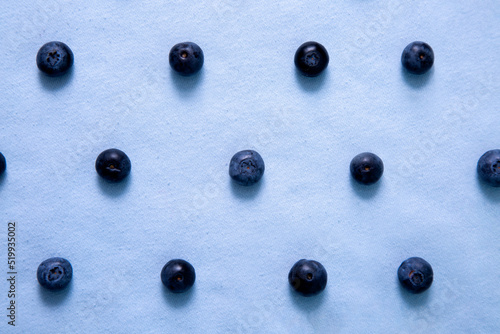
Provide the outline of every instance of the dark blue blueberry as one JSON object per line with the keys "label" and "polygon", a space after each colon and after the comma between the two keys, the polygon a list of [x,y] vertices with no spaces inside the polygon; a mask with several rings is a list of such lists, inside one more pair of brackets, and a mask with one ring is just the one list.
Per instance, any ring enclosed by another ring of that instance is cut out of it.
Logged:
{"label": "dark blue blueberry", "polygon": [[431,285],[433,281],[433,271],[431,266],[428,262],[421,258],[417,257],[411,257],[404,261],[403,261],[398,270],[398,278],[403,287],[409,291],[413,293],[420,293],[428,289]]}
{"label": "dark blue blueberry", "polygon": [[166,263],[161,272],[161,278],[162,282],[171,292],[176,293],[181,293],[186,291],[190,289],[194,284],[196,277],[194,267],[188,262],[184,260],[180,259],[173,259]]}
{"label": "dark blue blueberry", "polygon": [[294,290],[304,296],[312,296],[321,292],[325,289],[327,282],[327,274],[326,270],[322,264],[316,261],[311,260],[301,259],[293,265],[289,273],[288,278],[289,283]]}
{"label": "dark blue blueberry", "polygon": [[44,73],[51,77],[55,77],[60,76],[66,73],[72,66],[74,61],[74,57],[72,52],[70,48],[65,44],[61,42],[53,41],[45,44],[40,48],[37,54],[36,60],[38,68]]}
{"label": "dark blue blueberry", "polygon": [[415,41],[406,46],[402,53],[401,60],[403,67],[411,73],[416,74],[423,74],[430,70],[433,65],[434,61],[434,54],[432,48],[428,44],[419,41]]}
{"label": "dark blue blueberry", "polygon": [[382,161],[377,155],[368,152],[364,152],[359,154],[353,158],[350,164],[350,170],[351,174],[355,180],[363,184],[367,185],[372,184],[376,182],[380,179],[382,175],[384,170],[384,166]]}
{"label": "dark blue blueberry", "polygon": [[496,149],[488,151],[482,155],[478,161],[477,167],[477,171],[480,178],[485,182],[492,186],[496,187],[500,187],[500,149]]}
{"label": "dark blue blueberry", "polygon": [[169,54],[169,63],[173,70],[180,74],[185,76],[189,76],[194,74],[198,72],[202,68],[204,61],[204,55],[202,49],[196,44],[192,42],[185,42],[183,43],[179,43],[173,46]]}
{"label": "dark blue blueberry", "polygon": [[40,285],[45,288],[51,290],[60,290],[65,288],[70,282],[72,278],[72,267],[69,261],[63,258],[58,257],[54,257],[46,260],[41,263],[38,268],[37,273],[37,278]]}
{"label": "dark blue blueberry", "polygon": [[242,150],[244,151],[237,152],[232,158],[229,165],[229,174],[233,180],[239,184],[244,186],[248,186],[258,182],[262,177],[264,173],[265,169],[265,165],[263,160],[259,153],[255,151],[251,150]]}
{"label": "dark blue blueberry", "polygon": [[310,77],[314,77],[319,75],[328,66],[329,60],[329,56],[327,51],[324,46],[316,42],[310,41],[301,45],[297,50],[295,54],[294,60],[296,68],[304,75]]}
{"label": "dark blue blueberry", "polygon": [[127,155],[123,151],[116,149],[109,149],[104,151],[97,157],[95,165],[96,170],[99,175],[103,178],[110,181],[120,181],[129,175],[131,168],[131,162]]}
{"label": "dark blue blueberry", "polygon": [[6,160],[3,154],[0,151],[0,175],[4,173],[6,169]]}

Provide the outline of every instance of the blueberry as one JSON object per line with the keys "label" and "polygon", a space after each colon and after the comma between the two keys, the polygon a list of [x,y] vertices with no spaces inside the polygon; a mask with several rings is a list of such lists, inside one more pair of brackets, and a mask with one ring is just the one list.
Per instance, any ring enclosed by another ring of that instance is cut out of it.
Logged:
{"label": "blueberry", "polygon": [[171,292],[176,293],[180,293],[185,292],[191,288],[194,284],[196,277],[194,267],[188,262],[184,260],[180,259],[173,259],[166,263],[161,272],[161,278],[162,282]]}
{"label": "blueberry", "polygon": [[372,184],[376,182],[380,179],[382,175],[384,170],[384,166],[382,161],[377,155],[368,152],[364,152],[357,155],[353,158],[350,164],[350,170],[351,174],[355,180],[363,184],[367,185]]}
{"label": "blueberry", "polygon": [[301,259],[293,265],[289,273],[288,278],[289,283],[295,291],[304,296],[312,296],[321,292],[325,289],[327,282],[327,274],[326,270],[322,264],[316,261],[311,260]]}
{"label": "blueberry", "polygon": [[423,74],[430,70],[433,65],[434,61],[434,54],[432,48],[426,43],[418,41],[415,41],[406,46],[402,53],[401,60],[403,67],[411,73],[416,74]]}
{"label": "blueberry", "polygon": [[477,167],[477,171],[480,178],[485,182],[494,187],[500,187],[500,149],[497,149],[488,151],[482,155],[478,161]]}
{"label": "blueberry", "polygon": [[70,282],[72,278],[72,267],[69,261],[63,258],[58,257],[54,257],[46,260],[41,263],[38,268],[37,273],[37,278],[40,285],[45,288],[51,290],[60,290],[65,288]]}
{"label": "blueberry", "polygon": [[398,270],[398,278],[403,287],[412,293],[420,293],[428,289],[431,285],[433,281],[433,271],[431,266],[428,262],[421,258],[417,257],[411,257],[402,262]]}
{"label": "blueberry", "polygon": [[263,160],[259,153],[255,151],[251,150],[242,150],[244,151],[237,152],[232,158],[229,165],[229,174],[234,181],[239,184],[244,186],[248,186],[258,182],[262,177],[264,173],[265,169],[265,165]]}
{"label": "blueberry", "polygon": [[116,149],[108,149],[99,154],[96,160],[95,167],[98,174],[103,178],[110,181],[120,181],[129,175],[131,168],[131,162],[127,155],[123,151]]}
{"label": "blueberry", "polygon": [[54,77],[60,76],[66,73],[72,66],[74,61],[74,57],[72,52],[70,48],[65,44],[61,42],[53,41],[45,44],[40,48],[37,54],[36,60],[38,68],[44,73],[49,76]]}
{"label": "blueberry", "polygon": [[189,76],[194,74],[198,72],[202,68],[204,61],[204,55],[202,49],[196,44],[192,42],[185,42],[183,43],[179,43],[173,46],[169,54],[169,63],[173,70],[180,74],[184,76]]}
{"label": "blueberry", "polygon": [[3,154],[0,151],[0,175],[4,173],[6,169],[6,160]]}
{"label": "blueberry", "polygon": [[295,55],[294,60],[296,68],[304,75],[310,77],[314,77],[319,75],[328,66],[329,60],[329,56],[327,51],[324,46],[316,42],[311,41],[304,43],[297,49]]}

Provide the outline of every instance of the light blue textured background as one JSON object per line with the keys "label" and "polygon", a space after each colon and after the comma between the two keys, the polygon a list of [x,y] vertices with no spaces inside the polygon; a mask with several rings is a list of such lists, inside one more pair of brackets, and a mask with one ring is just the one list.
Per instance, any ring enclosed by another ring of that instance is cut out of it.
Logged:
{"label": "light blue textured background", "polygon": [[[7,280],[0,279],[0,333],[496,333],[500,325],[500,265],[500,191],[478,183],[475,169],[478,158],[489,149],[500,148],[499,114],[500,110],[500,4],[497,0],[415,1],[364,1],[358,0],[301,2],[281,1],[71,1],[48,0],[42,1],[3,1],[0,7],[0,150],[7,157],[8,171],[0,182],[0,277],[5,277],[7,221],[18,223],[18,316],[15,330],[7,326]],[[304,257],[321,261],[329,273],[329,284],[323,294],[309,299],[296,296],[288,287],[287,274],[294,262]],[[41,76],[34,61],[40,45],[52,40],[67,42],[76,56],[72,73],[60,79]],[[259,151],[267,164],[261,184],[247,189],[232,185],[227,172],[229,159],[236,151],[249,148]],[[395,272],[401,262],[409,256],[420,256],[432,263],[436,277],[432,288],[420,296],[409,295],[400,289]],[[73,263],[74,279],[68,291],[54,294],[42,291],[35,278],[38,263],[51,256],[63,256]],[[170,72],[167,53],[174,44],[187,40],[197,42],[205,52],[205,66],[198,76],[186,79]],[[132,160],[132,173],[126,183],[111,185],[98,180],[93,161],[102,150],[113,147],[124,150]],[[310,79],[296,74],[292,58],[297,47],[309,39],[322,43],[330,53],[330,66],[321,77]],[[188,259],[198,272],[194,288],[185,295],[166,294],[159,279],[161,268],[171,257]],[[385,173],[380,183],[370,188],[352,183],[348,167],[353,155],[370,150],[384,159]],[[437,55],[432,72],[420,77],[404,74],[400,62],[401,50],[413,40],[427,41]]]}

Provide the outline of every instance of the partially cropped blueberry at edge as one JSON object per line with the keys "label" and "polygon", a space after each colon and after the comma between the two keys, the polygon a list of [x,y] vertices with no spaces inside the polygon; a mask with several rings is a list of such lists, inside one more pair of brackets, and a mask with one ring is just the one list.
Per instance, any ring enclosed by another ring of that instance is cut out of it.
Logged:
{"label": "partially cropped blueberry at edge", "polygon": [[481,180],[494,187],[500,187],[500,149],[496,149],[485,152],[478,161],[477,166],[477,171],[479,176]]}
{"label": "partially cropped blueberry at edge", "polygon": [[115,182],[120,181],[127,177],[130,173],[131,169],[131,162],[128,156],[122,151],[118,149],[108,149],[100,153],[96,160],[95,167],[98,175],[107,180]]}
{"label": "partially cropped blueberry at edge", "polygon": [[73,53],[69,47],[64,43],[56,41],[52,41],[45,44],[40,48],[37,54],[36,60],[38,68],[44,73],[49,76],[54,77],[60,76],[66,73],[72,66],[74,61],[74,57]]}
{"label": "partially cropped blueberry at edge", "polygon": [[322,264],[313,260],[301,259],[294,264],[289,272],[288,279],[290,286],[298,293],[307,297],[316,295],[323,291],[327,284],[327,274],[326,270]]}
{"label": "partially cropped blueberry at edge", "polygon": [[402,64],[405,69],[411,73],[416,74],[423,74],[430,70],[433,65],[434,61],[434,53],[431,47],[426,43],[419,41],[415,41],[406,46],[402,53],[401,60]]}
{"label": "partially cropped blueberry at edge", "polygon": [[350,171],[353,178],[357,181],[363,184],[369,185],[374,183],[378,181],[381,177],[383,173],[384,169],[383,161],[376,155],[372,153],[368,152],[364,152],[357,155],[351,160],[350,167]]}
{"label": "partially cropped blueberry at edge", "polygon": [[161,274],[161,279],[164,286],[174,293],[181,293],[185,292],[191,288],[194,284],[196,277],[195,271],[193,266],[188,262],[184,260],[180,259],[173,259],[166,263],[162,269]]}
{"label": "partially cropped blueberry at edge", "polygon": [[402,286],[407,290],[412,293],[420,293],[428,289],[431,285],[433,281],[433,271],[431,266],[428,262],[423,259],[419,257],[411,257],[402,262],[398,270],[398,278]]}
{"label": "partially cropped blueberry at edge", "polygon": [[196,43],[190,42],[182,42],[184,43],[179,43],[173,46],[169,54],[169,61],[170,65],[174,71],[181,75],[185,76],[189,76],[199,72],[203,65],[204,61],[204,55],[202,50]]}
{"label": "partially cropped blueberry at edge", "polygon": [[320,74],[325,70],[328,65],[329,61],[329,56],[327,51],[325,47],[319,43],[313,41],[309,41],[302,44],[297,50],[295,54],[294,61],[295,65],[299,72],[305,76],[312,77],[318,76]]}
{"label": "partially cropped blueberry at edge", "polygon": [[3,154],[0,151],[0,175],[1,175],[5,172],[6,168],[6,160]]}
{"label": "partially cropped blueberry at edge", "polygon": [[72,279],[72,267],[69,261],[63,258],[58,257],[54,257],[46,260],[42,262],[39,266],[37,270],[37,279],[40,285],[45,288],[49,290],[60,290],[65,288],[69,284]]}
{"label": "partially cropped blueberry at edge", "polygon": [[236,153],[232,158],[229,165],[229,174],[232,179],[237,183],[244,186],[249,186],[258,182],[262,177],[264,173],[265,169],[265,165],[263,160],[260,154],[253,150],[244,150]]}

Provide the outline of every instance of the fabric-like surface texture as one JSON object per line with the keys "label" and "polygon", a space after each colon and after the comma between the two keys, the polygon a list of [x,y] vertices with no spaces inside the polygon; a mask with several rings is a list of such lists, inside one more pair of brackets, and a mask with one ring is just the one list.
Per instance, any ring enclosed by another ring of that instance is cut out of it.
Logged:
{"label": "fabric-like surface texture", "polygon": [[[477,178],[476,162],[485,151],[500,148],[499,116],[500,108],[500,3],[495,0],[420,1],[320,0],[315,2],[222,0],[218,1],[102,1],[37,0],[31,1],[4,1],[0,7],[0,150],[7,158],[7,171],[0,179],[0,333],[496,333],[500,325],[500,266],[500,189],[483,185]],[[286,278],[293,263],[303,258],[321,261],[329,275],[324,293],[308,299],[294,294]],[[266,171],[258,185],[246,188],[231,183],[227,167],[233,154],[244,149],[255,149],[265,159]],[[35,61],[37,51],[46,41],[62,41],[72,49],[75,59],[71,73],[52,79],[39,73]],[[397,270],[402,261],[411,256],[424,257],[434,268],[434,284],[422,295],[409,295],[398,286]],[[45,292],[36,281],[37,264],[53,256],[67,258],[73,266],[73,280],[68,289],[57,293]],[[329,67],[317,78],[305,78],[295,71],[293,59],[296,48],[309,39],[324,44],[330,55]],[[204,50],[205,64],[195,77],[179,77],[169,68],[168,53],[173,44],[192,40]],[[113,185],[99,179],[93,165],[98,154],[108,148],[119,148],[131,158],[132,172],[125,182]],[[173,295],[164,290],[159,275],[164,264],[175,257],[185,259],[195,266],[197,281],[187,294]],[[368,188],[351,181],[348,164],[355,155],[368,150],[383,159],[385,170],[380,182]],[[434,68],[422,77],[404,73],[400,58],[405,45],[418,39],[430,44],[435,54]],[[7,222],[16,221],[16,327],[8,326]]]}

